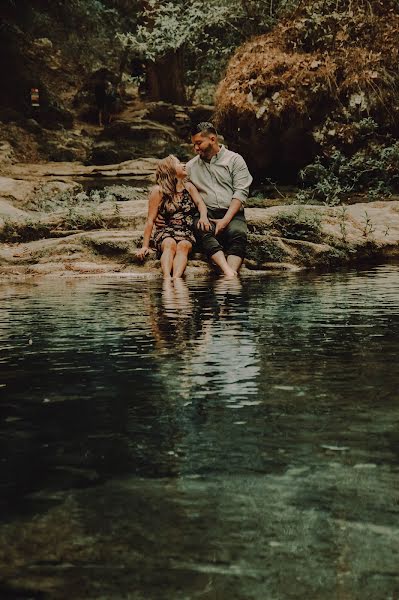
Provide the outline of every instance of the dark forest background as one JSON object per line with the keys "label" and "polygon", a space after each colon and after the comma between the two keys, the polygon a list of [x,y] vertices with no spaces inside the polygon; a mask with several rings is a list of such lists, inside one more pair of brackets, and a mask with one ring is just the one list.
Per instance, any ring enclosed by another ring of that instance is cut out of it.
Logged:
{"label": "dark forest background", "polygon": [[90,123],[93,118],[87,108],[93,101],[93,85],[101,76],[125,91],[136,85],[143,103],[160,102],[182,107],[213,105],[212,116],[231,147],[241,149],[257,178],[295,181],[303,186],[303,202],[310,198],[336,204],[353,192],[367,192],[375,195],[396,193],[399,183],[399,147],[397,142],[399,118],[399,78],[398,63],[399,5],[396,0],[323,0],[312,2],[305,0],[174,0],[169,2],[162,0],[2,0],[0,29],[1,70],[0,103],[0,130],[5,139],[14,126],[32,128],[31,88],[39,88],[42,116],[39,125],[45,128],[73,128],[77,121]]}

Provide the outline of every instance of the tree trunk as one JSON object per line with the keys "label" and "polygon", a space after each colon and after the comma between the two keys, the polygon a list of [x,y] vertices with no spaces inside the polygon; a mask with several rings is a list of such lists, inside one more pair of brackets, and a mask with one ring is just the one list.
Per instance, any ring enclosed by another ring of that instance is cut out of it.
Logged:
{"label": "tree trunk", "polygon": [[147,72],[146,76],[147,80],[147,96],[149,100],[160,100],[176,104],[186,104],[186,94],[184,84],[184,78],[183,55],[182,51],[178,50],[163,57],[155,62],[151,62],[147,63]]}

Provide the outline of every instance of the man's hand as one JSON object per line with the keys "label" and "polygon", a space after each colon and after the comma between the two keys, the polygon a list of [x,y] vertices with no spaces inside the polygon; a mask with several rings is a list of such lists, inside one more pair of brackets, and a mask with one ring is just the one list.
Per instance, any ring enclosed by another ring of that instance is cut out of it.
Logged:
{"label": "man's hand", "polygon": [[141,260],[143,260],[145,256],[149,253],[149,249],[147,246],[143,246],[143,247],[137,250],[136,252],[136,256]]}
{"label": "man's hand", "polygon": [[215,230],[214,235],[216,236],[220,233],[227,227],[228,223],[223,219],[211,219],[212,222],[215,223]]}
{"label": "man's hand", "polygon": [[161,216],[163,215],[158,214],[154,222],[157,228],[160,229],[164,228],[166,225],[165,219]]}

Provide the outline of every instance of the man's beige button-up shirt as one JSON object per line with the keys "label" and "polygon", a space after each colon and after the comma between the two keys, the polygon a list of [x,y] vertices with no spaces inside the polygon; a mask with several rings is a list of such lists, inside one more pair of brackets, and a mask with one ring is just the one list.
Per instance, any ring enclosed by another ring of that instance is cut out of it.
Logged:
{"label": "man's beige button-up shirt", "polygon": [[244,206],[248,196],[250,184],[252,183],[252,177],[242,156],[222,146],[220,150],[209,162],[203,161],[198,155],[190,160],[186,165],[189,180],[195,185],[207,206],[212,209],[228,209],[233,198],[239,199]]}

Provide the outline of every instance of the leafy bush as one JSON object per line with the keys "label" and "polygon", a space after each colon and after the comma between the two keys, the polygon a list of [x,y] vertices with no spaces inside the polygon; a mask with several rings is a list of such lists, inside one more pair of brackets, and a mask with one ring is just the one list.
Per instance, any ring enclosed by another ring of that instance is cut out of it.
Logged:
{"label": "leafy bush", "polygon": [[301,178],[306,187],[297,194],[297,200],[304,202],[318,201],[331,205],[337,205],[354,193],[362,193],[367,192],[372,199],[381,195],[388,196],[399,190],[399,141],[389,146],[370,145],[367,149],[362,149],[350,157],[337,150],[328,157],[322,158],[318,156],[315,162],[305,167],[300,173]]}

